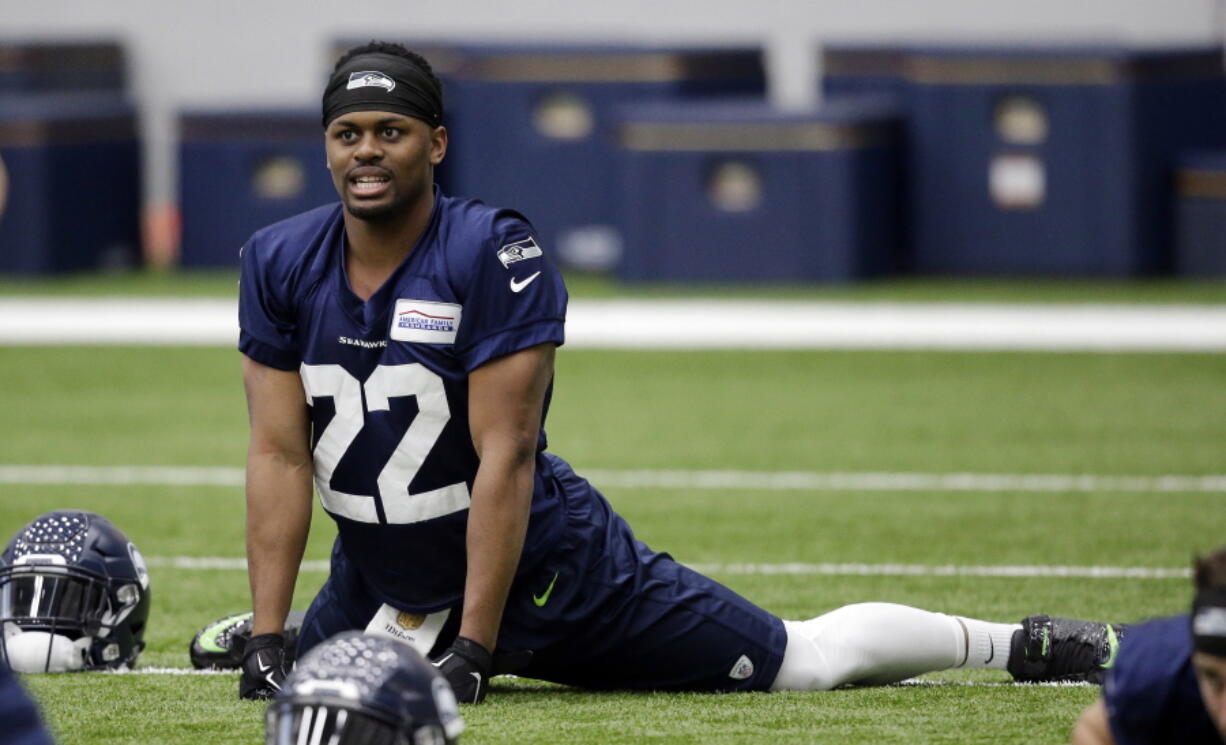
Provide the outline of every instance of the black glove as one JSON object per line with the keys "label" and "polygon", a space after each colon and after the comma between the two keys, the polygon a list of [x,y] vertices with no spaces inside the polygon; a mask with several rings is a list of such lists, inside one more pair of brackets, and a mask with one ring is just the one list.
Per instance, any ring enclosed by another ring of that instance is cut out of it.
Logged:
{"label": "black glove", "polygon": [[478,643],[464,637],[457,637],[450,647],[433,663],[450,685],[458,701],[462,703],[479,703],[484,700],[488,689],[488,684],[493,668],[493,658],[489,650]]}
{"label": "black glove", "polygon": [[285,656],[285,643],[283,635],[278,633],[254,635],[246,643],[242,659],[239,687],[239,695],[241,699],[256,700],[269,700],[279,691],[287,673]]}

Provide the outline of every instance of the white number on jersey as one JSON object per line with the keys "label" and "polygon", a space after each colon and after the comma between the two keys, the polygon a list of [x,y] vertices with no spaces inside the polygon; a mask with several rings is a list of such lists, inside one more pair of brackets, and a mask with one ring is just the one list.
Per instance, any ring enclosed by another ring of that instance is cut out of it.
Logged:
{"label": "white number on jersey", "polygon": [[368,412],[390,410],[390,398],[416,397],[418,412],[377,478],[377,488],[388,524],[404,524],[425,521],[467,509],[472,499],[464,481],[421,493],[409,493],[409,486],[450,419],[450,412],[441,378],[419,363],[377,366],[363,385],[340,365],[301,365],[300,372],[308,402],[313,405],[316,398],[329,397],[334,401],[335,415],[322,432],[314,451],[315,480],[322,504],[330,512],[359,522],[378,523],[374,495],[349,494],[330,487],[335,468],[356,438],[364,425],[363,388]]}

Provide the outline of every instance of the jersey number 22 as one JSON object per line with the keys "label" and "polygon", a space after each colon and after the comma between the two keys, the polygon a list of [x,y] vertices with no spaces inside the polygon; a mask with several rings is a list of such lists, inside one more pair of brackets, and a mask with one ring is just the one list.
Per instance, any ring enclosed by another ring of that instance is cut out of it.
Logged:
{"label": "jersey number 22", "polygon": [[467,509],[472,499],[467,485],[462,482],[419,493],[409,493],[409,486],[450,419],[450,412],[441,378],[419,363],[377,366],[363,384],[340,365],[301,365],[300,373],[309,403],[320,397],[332,397],[336,414],[325,427],[314,450],[315,480],[323,506],[331,513],[359,522],[379,523],[373,495],[348,494],[331,488],[333,471],[364,425],[363,388],[368,411],[389,411],[391,398],[416,397],[418,412],[377,478],[377,486],[387,523],[404,524],[425,521]]}

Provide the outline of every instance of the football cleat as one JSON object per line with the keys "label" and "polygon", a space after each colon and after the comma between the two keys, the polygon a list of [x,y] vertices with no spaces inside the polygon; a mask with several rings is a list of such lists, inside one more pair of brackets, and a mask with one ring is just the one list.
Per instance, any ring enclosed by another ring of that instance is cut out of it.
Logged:
{"label": "football cleat", "polygon": [[[211,623],[195,634],[189,647],[189,655],[193,666],[197,669],[236,669],[240,667],[247,641],[251,638],[253,612],[248,611],[225,616]],[[293,663],[297,637],[305,612],[291,611],[287,617],[284,629],[286,655],[285,660],[288,667]]]}
{"label": "football cleat", "polygon": [[1022,619],[1022,628],[1013,634],[1007,670],[1017,682],[1077,681],[1101,684],[1108,670],[1114,665],[1120,642],[1124,637],[1126,625],[1053,617],[1039,614]]}

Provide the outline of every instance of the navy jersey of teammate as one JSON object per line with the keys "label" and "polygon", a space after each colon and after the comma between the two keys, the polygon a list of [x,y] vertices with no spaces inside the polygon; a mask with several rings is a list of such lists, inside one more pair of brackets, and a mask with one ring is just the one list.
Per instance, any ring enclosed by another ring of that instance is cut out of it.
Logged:
{"label": "navy jersey of teammate", "polygon": [[42,724],[36,706],[24,691],[7,665],[0,660],[0,745],[53,745],[53,741]]}
{"label": "navy jersey of teammate", "polygon": [[1158,745],[1162,743],[1213,744],[1221,742],[1205,709],[1192,666],[1191,657],[1193,649],[1189,618],[1185,615],[1155,620],[1130,630],[1127,643],[1123,644],[1115,667],[1107,676],[1103,691],[1111,732],[1117,745]]}
{"label": "navy jersey of teammate", "polygon": [[1116,665],[1107,675],[1102,696],[1083,711],[1072,732],[1073,745],[1156,745],[1179,742],[1188,745],[1222,745],[1226,740],[1226,546],[1209,555],[1196,560],[1194,567],[1195,592],[1190,614],[1154,620],[1131,629],[1120,651]]}
{"label": "navy jersey of teammate", "polygon": [[[455,605],[462,592],[465,570],[465,516],[478,463],[468,425],[468,373],[493,358],[542,343],[561,344],[567,295],[560,277],[534,240],[530,225],[516,213],[436,194],[434,214],[408,259],[366,303],[352,293],[344,270],[344,227],[340,205],[320,208],[257,232],[243,248],[240,350],[252,359],[275,368],[300,371],[311,409],[316,486],[325,509],[336,519],[343,548],[381,600],[404,610],[428,613]],[[528,568],[560,527],[559,499],[551,487],[549,462],[538,455],[532,514],[521,570]],[[546,445],[542,427],[538,451]]]}
{"label": "navy jersey of teammate", "polygon": [[374,42],[346,53],[336,65],[323,96],[324,150],[342,204],[320,208],[257,232],[243,248],[240,314],[243,373],[251,425],[247,462],[247,552],[253,607],[252,636],[244,648],[240,696],[268,697],[284,678],[284,625],[309,529],[312,483],[339,527],[329,577],[306,613],[298,637],[299,654],[339,632],[360,630],[401,639],[431,656],[462,702],[481,701],[490,675],[516,667],[526,676],[589,687],[709,690],[828,689],[849,683],[885,683],[949,667],[999,667],[1026,681],[1097,674],[1112,658],[1117,631],[1107,624],[1034,616],[1019,624],[991,623],[879,602],[847,606],[806,621],[785,621],[642,543],[595,489],[545,448],[544,423],[566,308],[565,287],[524,217],[438,193],[432,173],[447,152],[441,86],[425,60],[397,45]]}

